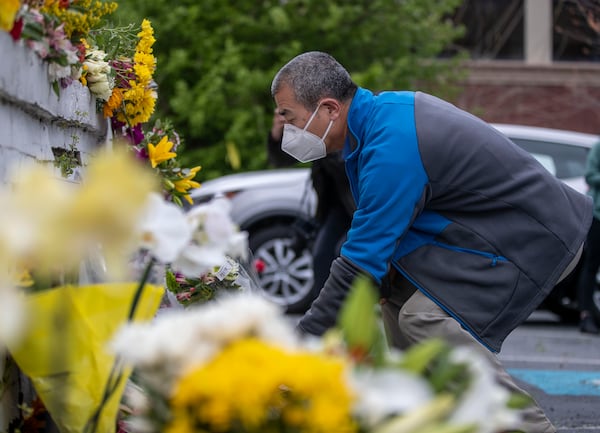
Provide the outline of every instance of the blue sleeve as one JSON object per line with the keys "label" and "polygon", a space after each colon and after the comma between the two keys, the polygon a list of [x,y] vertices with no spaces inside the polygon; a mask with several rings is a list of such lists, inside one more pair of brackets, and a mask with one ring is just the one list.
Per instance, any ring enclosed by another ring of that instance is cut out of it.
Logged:
{"label": "blue sleeve", "polygon": [[398,244],[409,228],[411,223],[421,210],[417,208],[428,180],[420,156],[414,118],[414,105],[410,103],[384,103],[374,110],[358,155],[357,207],[347,239],[342,248],[341,255],[353,262],[358,267],[367,272],[379,283],[387,271],[388,265]]}

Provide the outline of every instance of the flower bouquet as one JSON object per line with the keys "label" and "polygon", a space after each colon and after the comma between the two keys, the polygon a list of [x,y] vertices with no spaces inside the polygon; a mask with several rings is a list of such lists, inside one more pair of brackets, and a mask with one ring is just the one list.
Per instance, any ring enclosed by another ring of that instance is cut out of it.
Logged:
{"label": "flower bouquet", "polygon": [[[106,344],[122,324],[154,317],[164,293],[165,288],[147,283],[153,269],[166,266],[187,277],[201,274],[246,250],[246,238],[229,219],[227,203],[206,203],[199,211],[191,215],[156,192],[158,182],[153,171],[135,161],[131,153],[116,149],[95,156],[87,166],[82,184],[76,185],[55,177],[39,166],[29,171],[23,170],[12,184],[0,189],[0,204],[5,211],[0,216],[0,262],[4,271],[0,274],[0,308],[11,308],[11,315],[0,314],[7,327],[0,330],[0,339],[23,372],[31,379],[36,391],[61,432],[113,432],[122,390],[130,372],[120,356],[106,351]],[[102,261],[92,274],[96,281],[81,280],[82,259],[98,251],[100,245]],[[132,270],[132,259],[141,250],[148,259],[140,273]],[[125,191],[129,199],[115,204],[115,198]],[[215,226],[212,219],[217,217],[221,224]]]}
{"label": "flower bouquet", "polygon": [[256,283],[239,261],[237,261],[228,256],[224,264],[215,267],[210,271],[202,274],[196,277],[190,278],[180,273],[176,273],[169,269],[166,272],[166,286],[169,294],[175,298],[175,302],[186,307],[197,304],[202,304],[214,300],[219,296],[238,292],[244,290],[256,290]]}
{"label": "flower bouquet", "polygon": [[112,349],[135,368],[132,379],[125,393],[125,416],[120,428],[127,432],[181,432],[226,433],[283,432],[458,433],[495,433],[512,429],[518,421],[517,412],[511,408],[510,395],[495,383],[492,370],[478,354],[451,348],[440,340],[429,340],[403,353],[388,350],[384,342],[375,308],[375,292],[366,280],[358,280],[342,310],[339,326],[321,338],[300,338],[280,308],[252,292],[242,292],[174,314],[160,316],[152,323],[127,325],[115,336]]}
{"label": "flower bouquet", "polygon": [[[0,29],[9,31],[16,42],[21,41],[48,64],[49,78],[57,95],[61,89],[78,82],[87,87],[96,100],[97,109],[109,120],[115,144],[123,143],[141,160],[152,167],[161,180],[161,192],[166,199],[181,206],[184,200],[191,204],[192,200],[189,191],[200,186],[195,179],[201,167],[183,167],[176,157],[183,147],[183,140],[168,120],[155,119],[151,125],[147,125],[154,113],[157,99],[157,85],[153,78],[156,68],[156,59],[153,54],[154,32],[150,21],[144,19],[139,26],[131,24],[121,27],[108,27],[103,19],[117,9],[117,2],[101,0],[10,0],[3,7],[0,16]],[[74,166],[82,164],[76,157],[57,162],[66,175],[72,172]],[[77,154],[76,144],[71,144],[65,155]]]}

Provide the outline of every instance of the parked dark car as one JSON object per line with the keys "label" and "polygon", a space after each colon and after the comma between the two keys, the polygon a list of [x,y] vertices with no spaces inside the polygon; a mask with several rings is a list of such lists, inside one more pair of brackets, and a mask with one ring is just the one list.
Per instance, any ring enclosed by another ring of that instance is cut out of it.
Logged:
{"label": "parked dark car", "polygon": [[[310,181],[309,168],[291,168],[249,172],[225,176],[206,182],[192,193],[195,203],[201,203],[219,195],[229,198],[232,204],[232,218],[241,228],[249,233],[249,245],[255,257],[265,265],[258,279],[267,297],[286,307],[288,313],[301,313],[308,308],[312,299],[312,268],[310,248],[310,239],[312,217],[315,209],[315,194]],[[588,153],[592,145],[599,140],[598,136],[562,130],[515,125],[493,124],[496,128],[534,156],[553,174],[570,186],[583,193],[587,192],[587,186],[583,177]],[[575,289],[579,267],[574,274],[555,288],[542,307],[556,313],[565,321],[574,321],[578,318]],[[595,312],[600,319],[600,287],[595,290]]]}

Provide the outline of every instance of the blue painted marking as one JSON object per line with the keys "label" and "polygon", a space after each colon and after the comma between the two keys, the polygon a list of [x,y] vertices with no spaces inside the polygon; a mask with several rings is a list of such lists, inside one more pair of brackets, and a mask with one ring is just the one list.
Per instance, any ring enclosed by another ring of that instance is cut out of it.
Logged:
{"label": "blue painted marking", "polygon": [[596,396],[600,396],[600,372],[586,371],[550,370],[507,369],[508,373],[514,377],[537,387],[543,390],[546,394],[557,395]]}

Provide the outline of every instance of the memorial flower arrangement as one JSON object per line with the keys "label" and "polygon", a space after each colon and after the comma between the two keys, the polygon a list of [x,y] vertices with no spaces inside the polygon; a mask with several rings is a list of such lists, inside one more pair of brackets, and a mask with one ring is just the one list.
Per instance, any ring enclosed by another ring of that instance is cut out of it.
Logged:
{"label": "memorial flower arrangement", "polygon": [[[518,421],[511,396],[494,382],[493,372],[477,354],[451,348],[434,339],[403,353],[386,348],[375,311],[376,298],[367,281],[358,281],[343,308],[337,328],[320,338],[299,337],[284,312],[254,291],[238,290],[234,258],[247,252],[247,239],[229,218],[229,203],[224,199],[201,205],[186,214],[180,205],[191,200],[189,191],[199,185],[194,179],[201,167],[183,168],[176,161],[182,140],[167,121],[156,120],[149,126],[158,94],[152,78],[157,64],[152,52],[154,37],[150,21],[120,29],[103,27],[104,17],[114,11],[116,3],[97,0],[0,0],[0,28],[48,62],[49,78],[57,91],[78,81],[97,97],[98,109],[110,120],[115,140],[111,152],[96,154],[87,165],[80,186],[49,175],[41,167],[22,171],[0,190],[0,346],[6,346],[23,372],[30,377],[42,402],[61,432],[126,432],[283,433],[309,432],[406,433],[497,433],[515,428]],[[167,268],[167,285],[184,305],[198,304],[194,308],[170,309],[153,319],[165,290],[151,282],[153,270]],[[31,412],[40,415],[42,404],[34,402]],[[141,257],[139,269],[132,267],[132,257]],[[12,423],[17,430],[25,424]]]}
{"label": "memorial flower arrangement", "polygon": [[[106,342],[124,322],[152,319],[164,295],[164,286],[150,283],[151,270],[167,266],[180,275],[191,278],[210,272],[217,266],[243,254],[247,249],[245,234],[238,231],[228,215],[228,202],[219,200],[205,204],[193,214],[188,214],[179,206],[166,200],[157,192],[159,183],[152,169],[136,162],[132,154],[120,148],[94,155],[86,169],[84,181],[79,185],[57,178],[48,167],[37,166],[29,170],[21,169],[17,176],[0,189],[0,205],[4,210],[0,216],[0,323],[0,347],[6,346],[20,369],[30,377],[38,394],[61,432],[104,431],[114,427],[121,394],[130,370],[119,358],[106,352]],[[144,267],[138,271],[130,264],[139,253],[145,256]],[[115,204],[115,198],[126,192],[128,200]]]}
{"label": "memorial flower arrangement", "polygon": [[476,353],[450,348],[440,340],[429,340],[403,353],[386,350],[374,307],[376,299],[373,290],[365,280],[358,280],[343,308],[339,326],[321,338],[299,338],[291,322],[278,307],[253,292],[237,293],[177,314],[164,314],[151,323],[131,324],[122,328],[111,343],[113,350],[135,367],[132,379],[125,393],[125,415],[120,429],[127,432],[181,432],[234,433],[283,432],[460,433],[496,433],[513,429],[519,419],[507,391],[496,385],[492,369]]}
{"label": "memorial flower arrangement", "polygon": [[227,261],[219,266],[215,266],[211,271],[192,278],[188,278],[181,274],[168,269],[166,273],[166,286],[169,291],[174,294],[176,301],[183,306],[187,306],[204,303],[215,299],[225,292],[233,292],[246,289],[239,281],[240,275],[240,264],[232,259],[227,259]]}
{"label": "memorial flower arrangement", "polygon": [[155,41],[154,31],[149,20],[144,19],[138,27],[132,24],[122,27],[111,27],[106,19],[117,9],[117,2],[101,0],[4,0],[0,17],[0,28],[10,32],[16,43],[23,42],[48,64],[49,79],[60,98],[60,89],[68,87],[75,81],[80,81],[96,97],[98,109],[110,122],[115,143],[129,148],[143,161],[150,165],[161,177],[161,187],[164,198],[182,206],[184,200],[191,204],[192,200],[189,191],[201,185],[194,179],[202,167],[182,167],[177,157],[183,146],[183,140],[168,120],[156,119],[150,124],[158,95],[153,76],[157,66],[152,47]]}

